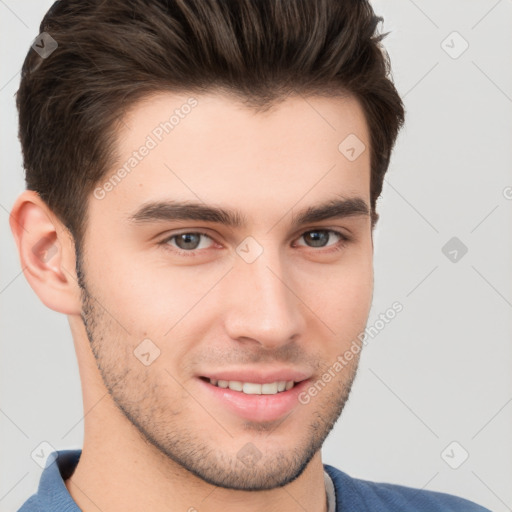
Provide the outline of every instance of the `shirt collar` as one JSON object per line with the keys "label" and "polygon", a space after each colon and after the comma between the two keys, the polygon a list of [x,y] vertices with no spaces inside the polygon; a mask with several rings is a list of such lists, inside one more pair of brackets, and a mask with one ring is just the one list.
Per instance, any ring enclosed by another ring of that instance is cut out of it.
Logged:
{"label": "shirt collar", "polygon": [[334,484],[328,472],[324,468],[324,478],[326,490],[327,498],[327,512],[336,512],[336,502],[335,489]]}
{"label": "shirt collar", "polygon": [[71,476],[77,465],[81,454],[81,450],[60,450],[51,454],[48,458],[39,483],[38,490],[38,497],[43,510],[58,510],[64,512],[81,512],[69,493],[65,484],[65,480]]}

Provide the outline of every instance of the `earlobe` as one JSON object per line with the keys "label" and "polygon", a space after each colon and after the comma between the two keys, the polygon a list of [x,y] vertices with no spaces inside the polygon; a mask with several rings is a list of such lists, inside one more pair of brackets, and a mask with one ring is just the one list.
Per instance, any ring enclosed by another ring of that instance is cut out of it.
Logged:
{"label": "earlobe", "polygon": [[18,250],[21,265],[24,275],[32,288],[44,304],[51,309],[68,315],[73,314],[81,314],[80,293],[75,274],[75,254],[73,240],[68,231],[51,211],[46,204],[35,191],[26,190],[17,199],[11,211],[10,220],[10,225]]}

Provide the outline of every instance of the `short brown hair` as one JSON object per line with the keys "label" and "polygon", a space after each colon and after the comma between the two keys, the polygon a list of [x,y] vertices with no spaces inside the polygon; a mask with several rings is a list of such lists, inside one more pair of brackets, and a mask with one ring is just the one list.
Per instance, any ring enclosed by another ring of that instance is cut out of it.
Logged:
{"label": "short brown hair", "polygon": [[375,208],[398,132],[404,121],[404,107],[390,77],[389,55],[379,42],[388,34],[379,34],[376,27],[383,18],[376,16],[368,0],[59,0],[51,7],[40,25],[40,33],[47,32],[59,45],[46,59],[31,48],[24,62],[20,87],[16,98],[19,115],[19,135],[22,146],[27,188],[36,191],[70,231],[78,248],[83,240],[87,215],[87,202],[92,190],[114,163],[116,132],[125,110],[147,95],[160,91],[203,92],[220,89],[235,95],[253,108],[265,108],[290,94],[353,95],[362,105],[370,132],[371,170],[371,205],[374,222],[377,218]]}

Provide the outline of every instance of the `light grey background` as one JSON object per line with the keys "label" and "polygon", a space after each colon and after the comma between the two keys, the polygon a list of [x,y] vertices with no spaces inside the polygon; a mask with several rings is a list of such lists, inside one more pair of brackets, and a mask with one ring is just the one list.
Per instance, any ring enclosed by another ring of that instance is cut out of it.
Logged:
{"label": "light grey background", "polygon": [[[391,56],[394,79],[407,108],[407,123],[399,138],[378,208],[381,216],[376,232],[374,303],[368,325],[372,325],[397,300],[405,308],[366,345],[349,404],[323,448],[323,460],[357,477],[459,494],[498,512],[512,511],[512,388],[511,384],[512,284],[512,152],[512,2],[508,0],[373,1],[374,9],[385,18],[385,45]],[[8,214],[17,195],[24,189],[14,96],[19,84],[21,64],[51,1],[0,0],[1,56],[0,95],[1,107],[0,250],[0,378],[1,402],[0,511],[15,511],[37,487],[41,471],[30,454],[44,440],[58,449],[81,447],[83,437],[82,404],[78,371],[66,317],[45,308],[24,279],[8,224]],[[455,236],[469,249],[454,263],[441,250]],[[461,460],[466,450],[470,457],[457,469],[450,468]]]}

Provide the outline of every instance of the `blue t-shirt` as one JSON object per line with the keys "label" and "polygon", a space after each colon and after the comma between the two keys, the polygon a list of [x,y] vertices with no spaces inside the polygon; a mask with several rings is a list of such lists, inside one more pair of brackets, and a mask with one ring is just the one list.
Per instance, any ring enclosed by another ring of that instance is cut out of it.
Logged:
{"label": "blue t-shirt", "polygon": [[[335,512],[477,512],[490,512],[489,510],[472,502],[452,495],[391,484],[379,483],[353,478],[332,466],[324,464],[325,473],[331,478],[334,488]],[[81,455],[81,450],[60,450],[51,454],[41,476],[37,493],[30,497],[17,512],[80,512],[79,508],[70,495],[65,485],[64,481],[72,475]]]}

